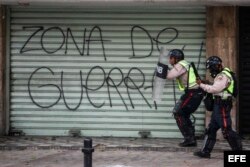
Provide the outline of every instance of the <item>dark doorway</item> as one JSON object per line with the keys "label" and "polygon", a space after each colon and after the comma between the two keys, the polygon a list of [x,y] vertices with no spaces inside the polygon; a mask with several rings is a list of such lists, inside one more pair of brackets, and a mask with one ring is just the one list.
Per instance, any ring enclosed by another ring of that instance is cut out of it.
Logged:
{"label": "dark doorway", "polygon": [[250,135],[250,7],[240,7],[239,10],[239,65],[239,116],[239,129],[241,134],[245,136],[246,135]]}

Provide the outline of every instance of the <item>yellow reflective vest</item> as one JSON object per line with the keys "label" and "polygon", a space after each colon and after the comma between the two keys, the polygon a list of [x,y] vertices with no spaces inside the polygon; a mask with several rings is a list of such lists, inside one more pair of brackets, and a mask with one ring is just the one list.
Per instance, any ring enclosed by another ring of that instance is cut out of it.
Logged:
{"label": "yellow reflective vest", "polygon": [[[189,64],[186,60],[182,60],[177,63],[180,64],[189,72],[188,75],[188,83],[189,87],[192,87],[196,85],[196,77],[194,73],[194,69],[193,69],[191,65],[190,67],[190,62]],[[177,83],[180,90],[183,91],[185,90],[185,88],[184,84],[186,84],[187,87],[187,83],[182,83],[180,79],[178,77],[177,79]]]}
{"label": "yellow reflective vest", "polygon": [[234,85],[234,81],[231,74],[230,73],[231,70],[228,68],[224,68],[222,71],[222,73],[226,75],[230,80],[230,84],[229,85],[224,91],[224,93],[228,93],[227,92],[231,94],[233,93]]}

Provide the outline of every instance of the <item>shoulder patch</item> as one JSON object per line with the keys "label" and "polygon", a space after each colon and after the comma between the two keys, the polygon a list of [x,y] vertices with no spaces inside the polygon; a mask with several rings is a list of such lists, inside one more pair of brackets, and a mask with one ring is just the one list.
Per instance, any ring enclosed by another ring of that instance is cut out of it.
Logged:
{"label": "shoulder patch", "polygon": [[216,80],[222,80],[223,79],[223,75],[218,75],[216,78]]}

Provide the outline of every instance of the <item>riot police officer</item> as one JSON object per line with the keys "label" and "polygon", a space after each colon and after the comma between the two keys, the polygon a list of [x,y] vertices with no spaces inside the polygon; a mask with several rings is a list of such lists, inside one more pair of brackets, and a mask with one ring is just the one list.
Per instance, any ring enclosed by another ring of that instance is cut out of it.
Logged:
{"label": "riot police officer", "polygon": [[207,59],[206,63],[206,67],[209,71],[212,78],[214,78],[214,82],[213,85],[203,84],[200,79],[196,81],[202,89],[207,92],[213,94],[214,101],[213,110],[208,128],[205,132],[205,136],[204,143],[200,151],[194,153],[194,155],[199,157],[206,158],[210,158],[210,154],[215,144],[216,140],[216,132],[221,128],[224,137],[228,142],[232,149],[233,150],[242,150],[242,146],[241,139],[236,132],[232,129],[232,125],[230,113],[232,106],[232,93],[234,85],[234,82],[229,68],[224,68],[222,64],[222,60],[217,56],[212,56]]}
{"label": "riot police officer", "polygon": [[184,141],[179,144],[179,146],[184,147],[196,146],[197,144],[195,137],[195,128],[191,121],[190,116],[199,106],[203,98],[203,90],[199,88],[199,86],[196,82],[196,78],[194,73],[194,69],[190,66],[190,63],[185,60],[184,59],[184,54],[182,50],[176,49],[174,49],[169,52],[168,57],[169,55],[169,62],[173,67],[167,74],[167,79],[176,79],[180,90],[185,92],[180,98],[176,104],[173,110],[174,117],[180,131],[184,137]]}

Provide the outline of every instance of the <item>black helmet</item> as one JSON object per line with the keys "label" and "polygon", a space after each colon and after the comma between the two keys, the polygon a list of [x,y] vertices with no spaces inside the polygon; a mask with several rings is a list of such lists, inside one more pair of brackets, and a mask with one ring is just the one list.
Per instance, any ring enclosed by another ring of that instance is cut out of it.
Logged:
{"label": "black helmet", "polygon": [[209,69],[211,77],[215,78],[218,73],[221,72],[220,66],[221,68],[222,64],[222,60],[217,56],[212,56],[208,58],[206,62],[206,68]]}
{"label": "black helmet", "polygon": [[168,56],[173,57],[177,60],[179,61],[184,59],[184,52],[183,54],[182,50],[178,49],[172,49],[174,50],[170,50]]}

